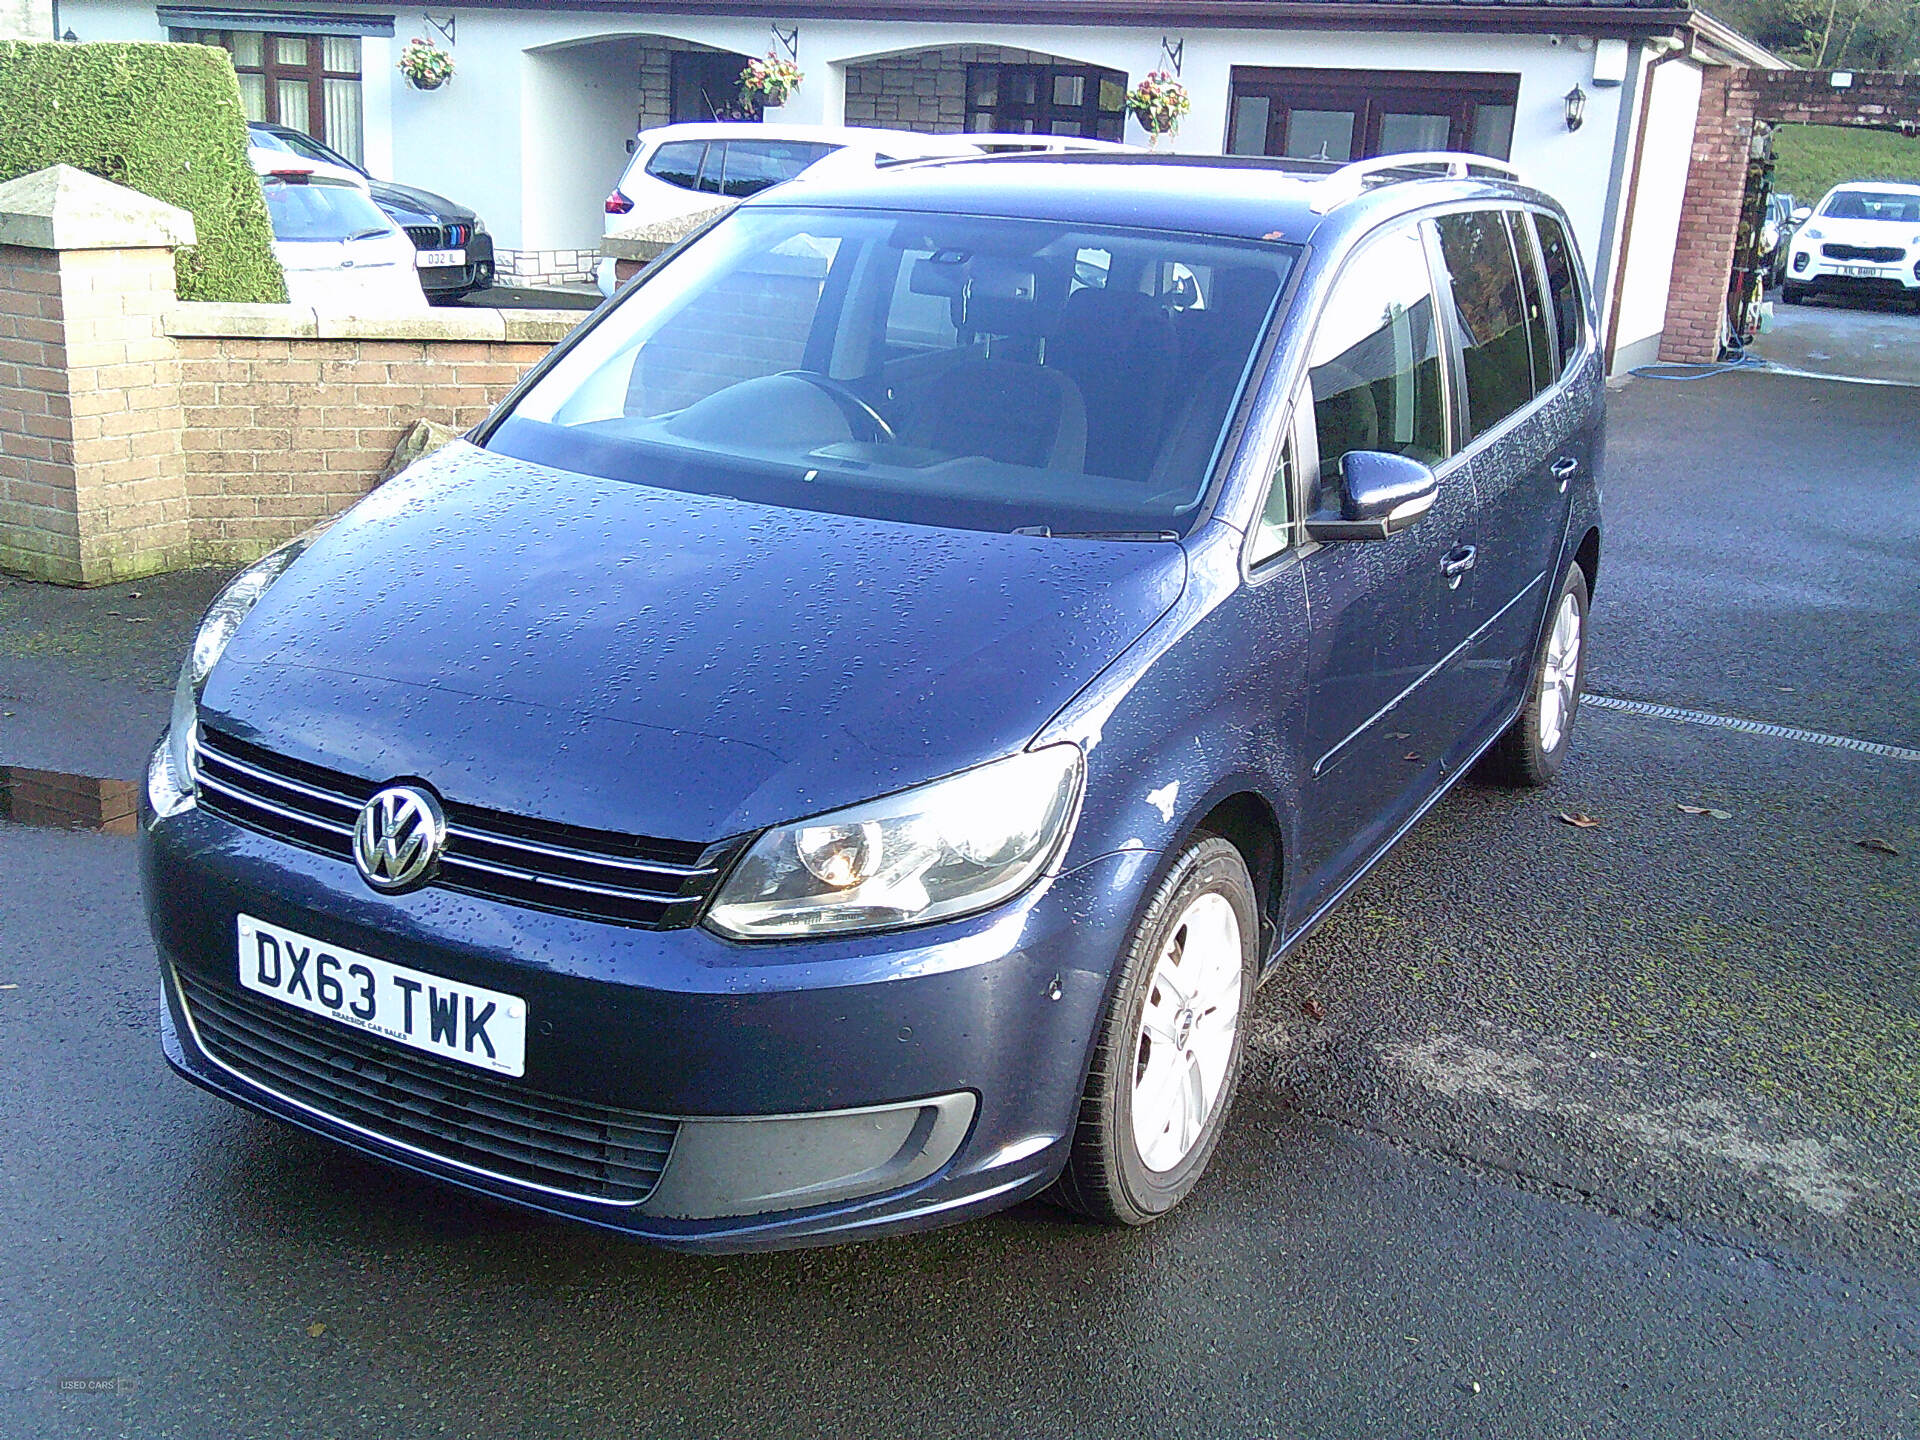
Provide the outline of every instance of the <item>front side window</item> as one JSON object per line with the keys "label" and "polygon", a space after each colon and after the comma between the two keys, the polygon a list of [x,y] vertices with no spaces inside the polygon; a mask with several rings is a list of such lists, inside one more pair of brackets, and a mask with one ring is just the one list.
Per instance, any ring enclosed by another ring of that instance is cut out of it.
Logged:
{"label": "front side window", "polygon": [[1583,344],[1586,306],[1577,256],[1559,220],[1552,216],[1536,213],[1532,218],[1539,241],[1543,264],[1552,301],[1559,372],[1563,372]]}
{"label": "front side window", "polygon": [[[566,469],[673,489],[800,508],[975,529],[1185,533],[1200,512],[1220,446],[1298,248],[1287,245],[1042,221],[762,206],[735,212],[618,303],[531,389],[488,437],[490,448]],[[1162,291],[1167,274],[1208,277],[1206,304],[1193,303],[1196,280]]]}
{"label": "front side window", "polygon": [[1309,509],[1320,507],[1336,490],[1343,457],[1351,451],[1385,451],[1436,464],[1448,455],[1435,304],[1424,244],[1418,228],[1406,227],[1367,241],[1339,274],[1316,329],[1310,355],[1310,384],[1320,464],[1319,495]]}
{"label": "front side window", "polygon": [[1534,392],[1526,312],[1515,258],[1504,215],[1497,210],[1447,215],[1435,220],[1453,308],[1455,339],[1462,352],[1467,401],[1469,441],[1488,432],[1532,400]]}

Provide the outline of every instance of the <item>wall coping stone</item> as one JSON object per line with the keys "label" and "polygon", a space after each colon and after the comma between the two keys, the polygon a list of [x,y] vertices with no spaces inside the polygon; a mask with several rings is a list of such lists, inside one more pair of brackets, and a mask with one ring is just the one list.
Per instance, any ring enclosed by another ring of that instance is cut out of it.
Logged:
{"label": "wall coping stone", "polygon": [[603,238],[600,249],[604,256],[632,261],[651,261],[707,223],[731,210],[739,202],[731,200],[690,214],[646,223],[618,231]]}
{"label": "wall coping stone", "polygon": [[452,308],[377,316],[332,314],[294,305],[187,302],[171,306],[164,317],[165,333],[174,338],[261,338],[420,341],[519,341],[553,343],[565,337],[588,312],[518,309]]}
{"label": "wall coping stone", "polygon": [[195,243],[194,218],[187,211],[61,163],[0,184],[0,243],[24,248],[59,251],[166,248]]}

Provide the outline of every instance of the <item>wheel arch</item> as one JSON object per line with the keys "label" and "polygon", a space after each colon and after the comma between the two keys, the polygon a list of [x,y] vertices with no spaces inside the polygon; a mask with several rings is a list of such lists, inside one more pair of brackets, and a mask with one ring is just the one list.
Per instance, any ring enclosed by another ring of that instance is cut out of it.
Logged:
{"label": "wheel arch", "polygon": [[1597,575],[1600,558],[1601,538],[1598,526],[1591,526],[1587,530],[1576,549],[1573,562],[1579,565],[1588,585],[1589,598],[1597,587]]}
{"label": "wheel arch", "polygon": [[1240,852],[1254,883],[1256,902],[1261,919],[1260,953],[1263,966],[1271,955],[1279,934],[1285,895],[1284,840],[1279,822],[1267,798],[1254,790],[1240,790],[1217,800],[1189,827],[1179,846],[1183,847],[1199,834],[1214,834],[1232,843]]}

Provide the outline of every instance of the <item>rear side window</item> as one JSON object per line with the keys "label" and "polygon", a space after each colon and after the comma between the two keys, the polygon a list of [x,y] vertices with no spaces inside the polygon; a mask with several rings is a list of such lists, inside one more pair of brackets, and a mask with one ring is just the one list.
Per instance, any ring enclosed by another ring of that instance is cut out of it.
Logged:
{"label": "rear side window", "polygon": [[1462,352],[1467,401],[1469,440],[1482,436],[1532,400],[1534,390],[1524,302],[1505,218],[1498,210],[1445,216],[1434,221],[1451,292],[1456,338]]}
{"label": "rear side window", "polygon": [[1506,216],[1519,268],[1532,364],[1533,393],[1539,394],[1552,386],[1559,377],[1560,367],[1555,352],[1548,307],[1534,250],[1532,233],[1522,212],[1508,212]]}
{"label": "rear side window", "polygon": [[[724,170],[719,181],[718,190],[727,197],[744,198],[796,176],[836,147],[825,143],[757,141],[730,141],[714,147],[725,152]],[[713,189],[713,166],[710,162],[707,189]]]}
{"label": "rear side window", "polygon": [[1585,300],[1575,253],[1560,222],[1551,216],[1536,213],[1532,218],[1538,235],[1545,272],[1552,301],[1559,370],[1562,374],[1580,348],[1584,340]]}
{"label": "rear side window", "polygon": [[669,143],[659,147],[648,161],[645,172],[654,178],[678,187],[690,190],[697,188],[703,155],[707,147],[705,142],[682,142]]}
{"label": "rear side window", "polygon": [[1407,228],[1368,241],[1341,272],[1318,323],[1310,359],[1310,378],[1322,487],[1335,480],[1344,454],[1358,450],[1394,452],[1434,465],[1447,454],[1434,297],[1424,245],[1417,229]]}

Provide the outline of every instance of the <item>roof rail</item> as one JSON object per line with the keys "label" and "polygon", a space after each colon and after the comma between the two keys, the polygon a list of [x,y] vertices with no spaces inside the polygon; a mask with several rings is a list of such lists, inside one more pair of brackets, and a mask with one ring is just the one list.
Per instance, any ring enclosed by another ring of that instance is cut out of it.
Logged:
{"label": "roof rail", "polygon": [[1511,163],[1489,157],[1459,152],[1412,152],[1374,157],[1347,164],[1314,184],[1310,209],[1317,214],[1323,214],[1363,193],[1370,178],[1410,169],[1438,169],[1448,178],[1467,179],[1476,171],[1517,181],[1522,178],[1519,169]]}

